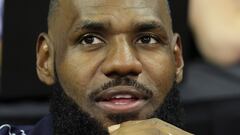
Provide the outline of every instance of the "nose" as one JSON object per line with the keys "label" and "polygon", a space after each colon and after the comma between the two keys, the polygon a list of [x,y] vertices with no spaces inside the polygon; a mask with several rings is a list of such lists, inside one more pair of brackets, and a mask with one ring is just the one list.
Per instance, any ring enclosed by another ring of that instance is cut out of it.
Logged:
{"label": "nose", "polygon": [[129,45],[127,41],[123,38],[117,39],[115,43],[111,45],[111,49],[109,49],[105,60],[103,63],[102,68],[101,68],[103,73],[108,77],[112,79],[115,79],[121,77],[137,77],[142,71],[142,66],[141,62],[137,59],[136,55],[136,51],[134,51],[134,48]]}

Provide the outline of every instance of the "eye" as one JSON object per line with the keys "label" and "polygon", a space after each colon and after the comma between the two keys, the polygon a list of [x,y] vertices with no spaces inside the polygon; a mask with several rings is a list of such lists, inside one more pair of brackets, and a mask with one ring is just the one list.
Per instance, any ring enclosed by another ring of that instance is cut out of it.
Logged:
{"label": "eye", "polygon": [[154,37],[150,35],[144,35],[139,38],[138,39],[136,43],[139,44],[154,44],[158,43],[158,40]]}
{"label": "eye", "polygon": [[94,35],[84,35],[86,36],[82,36],[84,37],[80,39],[82,40],[79,41],[80,44],[85,45],[93,45],[103,43],[103,40],[100,38]]}

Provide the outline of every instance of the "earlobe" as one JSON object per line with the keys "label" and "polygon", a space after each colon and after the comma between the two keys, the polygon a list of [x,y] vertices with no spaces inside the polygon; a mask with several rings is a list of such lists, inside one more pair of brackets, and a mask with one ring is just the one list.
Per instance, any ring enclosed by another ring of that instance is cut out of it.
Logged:
{"label": "earlobe", "polygon": [[51,85],[55,83],[54,71],[53,58],[53,47],[50,42],[48,37],[47,34],[43,33],[39,35],[36,47],[36,68],[39,79],[43,82],[48,85]]}
{"label": "earlobe", "polygon": [[174,52],[175,59],[176,73],[176,82],[179,83],[182,81],[183,77],[183,72],[184,62],[182,52],[182,45],[180,36],[177,34],[175,34],[174,37],[174,50],[173,48]]}

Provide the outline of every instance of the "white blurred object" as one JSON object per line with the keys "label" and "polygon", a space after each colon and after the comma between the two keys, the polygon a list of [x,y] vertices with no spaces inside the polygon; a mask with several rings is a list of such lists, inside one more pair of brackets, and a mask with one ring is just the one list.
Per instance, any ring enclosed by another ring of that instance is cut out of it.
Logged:
{"label": "white blurred object", "polygon": [[195,36],[197,46],[200,52],[205,59],[210,62],[222,66],[230,66],[234,64],[240,63],[240,1],[238,0],[190,0],[189,9],[189,19],[193,32]]}

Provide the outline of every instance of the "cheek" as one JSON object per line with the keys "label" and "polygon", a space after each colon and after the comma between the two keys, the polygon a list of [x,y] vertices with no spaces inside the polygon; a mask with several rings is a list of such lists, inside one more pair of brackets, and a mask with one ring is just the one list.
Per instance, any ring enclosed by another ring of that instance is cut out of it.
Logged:
{"label": "cheek", "polygon": [[171,89],[175,80],[175,72],[176,68],[175,67],[174,60],[171,55],[167,54],[157,54],[157,55],[150,57],[142,57],[142,61],[144,61],[143,67],[144,69],[144,73],[147,81],[150,82],[150,85],[155,88],[155,92],[154,95],[160,100],[164,99],[164,98],[168,93]]}
{"label": "cheek", "polygon": [[87,94],[89,85],[90,85],[94,78],[96,73],[97,73],[99,63],[101,63],[101,58],[102,56],[98,54],[93,55],[84,53],[71,52],[66,55],[65,56],[63,60],[57,65],[58,69],[57,68],[58,77],[59,81],[67,95],[69,96],[80,105],[85,102],[86,102],[87,98]]}

